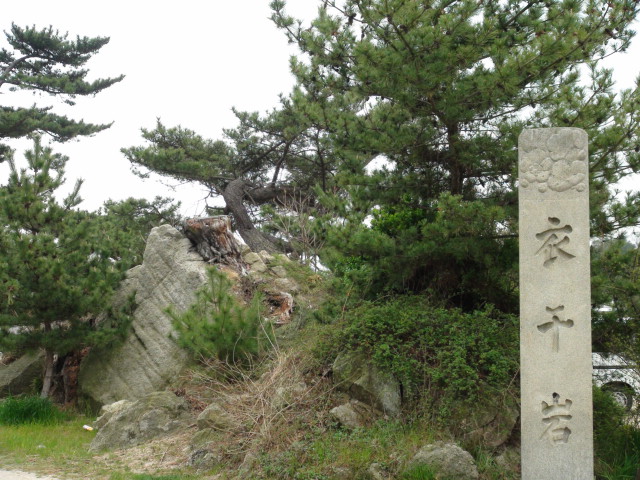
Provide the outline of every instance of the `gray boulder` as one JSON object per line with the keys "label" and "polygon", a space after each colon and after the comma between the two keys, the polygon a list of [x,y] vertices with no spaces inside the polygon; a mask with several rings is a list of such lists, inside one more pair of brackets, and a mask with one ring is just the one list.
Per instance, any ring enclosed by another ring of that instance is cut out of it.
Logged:
{"label": "gray boulder", "polygon": [[399,382],[391,375],[380,371],[364,354],[353,352],[346,352],[338,355],[333,365],[333,380],[338,388],[348,393],[351,397],[373,406],[391,417],[399,417],[401,410],[401,396]]}
{"label": "gray boulder", "polygon": [[515,400],[509,397],[502,399],[496,399],[486,398],[484,402],[479,402],[474,410],[461,422],[461,426],[465,433],[465,439],[467,444],[492,448],[496,448],[505,444],[510,437],[519,418],[520,410]]}
{"label": "gray boulder", "polygon": [[372,407],[357,400],[351,399],[348,403],[340,405],[330,410],[330,415],[333,420],[342,426],[351,429],[364,426],[370,423],[381,416],[381,412],[376,410]]}
{"label": "gray boulder", "polygon": [[521,461],[521,457],[520,448],[512,448],[505,448],[501,453],[494,457],[494,460],[497,465],[507,471],[518,471],[520,466]]}
{"label": "gray boulder", "polygon": [[209,450],[205,448],[192,451],[189,456],[188,465],[198,470],[208,470],[213,468],[222,462],[222,456],[216,455],[216,453]]}
{"label": "gray boulder", "polygon": [[237,471],[238,474],[235,478],[241,479],[252,478],[251,472],[259,462],[259,458],[255,451],[249,450],[245,455]]}
{"label": "gray boulder", "polygon": [[289,292],[295,294],[299,293],[301,289],[299,285],[290,278],[274,278],[273,283],[274,287],[279,291]]}
{"label": "gray boulder", "polygon": [[242,258],[249,266],[251,272],[255,274],[256,273],[265,273],[269,269],[259,254],[256,253],[249,250],[243,254]]}
{"label": "gray boulder", "polygon": [[188,461],[189,465],[198,469],[210,469],[222,461],[223,456],[219,447],[224,441],[224,434],[218,430],[210,428],[205,428],[196,432],[190,442],[190,452]]}
{"label": "gray boulder", "polygon": [[120,412],[125,409],[130,407],[134,402],[127,400],[120,400],[120,401],[105,405],[101,407],[98,418],[94,421],[93,426],[98,429],[100,429],[105,426],[112,417]]}
{"label": "gray boulder", "polygon": [[329,468],[331,474],[331,478],[335,480],[353,480],[355,476],[354,473],[355,473],[350,467],[342,466],[333,466]]}
{"label": "gray boulder", "polygon": [[272,407],[276,410],[283,410],[301,400],[309,393],[309,389],[305,383],[301,380],[296,382],[294,381],[281,386],[277,387],[271,400]]}
{"label": "gray boulder", "polygon": [[286,270],[283,266],[277,265],[272,267],[271,268],[272,273],[278,277],[282,278],[286,278],[288,274]]}
{"label": "gray boulder", "polygon": [[231,415],[221,406],[217,402],[213,402],[204,409],[199,415],[196,422],[199,429],[229,430],[235,425],[235,421]]}
{"label": "gray boulder", "polygon": [[11,363],[7,365],[0,365],[0,398],[11,395],[16,395],[31,392],[35,381],[42,376],[43,370],[43,354],[40,352],[26,354]]}
{"label": "gray boulder", "polygon": [[213,444],[217,445],[222,443],[224,438],[224,432],[219,431],[212,428],[203,428],[205,429],[198,430],[190,440],[190,445],[193,452],[201,450],[212,445]]}
{"label": "gray boulder", "polygon": [[369,480],[387,480],[388,476],[385,471],[382,465],[378,463],[372,463],[369,467],[365,473],[365,477]]}
{"label": "gray boulder", "polygon": [[90,445],[89,450],[94,452],[109,449],[117,449],[137,445],[142,443],[187,427],[192,419],[185,400],[168,391],[154,392],[114,413],[97,433]]}
{"label": "gray boulder", "polygon": [[185,311],[195,300],[196,293],[206,282],[206,262],[193,250],[190,240],[170,225],[163,225],[152,230],[148,238],[142,264],[130,270],[113,303],[121,306],[134,292],[136,305],[133,315],[132,330],[123,344],[110,351],[92,351],[81,364],[79,379],[81,394],[93,404],[102,405],[123,399],[136,400],[151,392],[162,389],[178,376],[188,361],[188,355],[176,344],[171,319],[165,311],[170,305],[175,312]]}
{"label": "gray boulder", "polygon": [[454,444],[449,444],[442,442],[437,442],[434,444],[430,444],[423,447],[419,450],[409,463],[408,467],[415,467],[419,465],[424,465],[429,467],[435,471],[439,478],[462,480],[478,480],[479,474],[476,466],[471,454]]}

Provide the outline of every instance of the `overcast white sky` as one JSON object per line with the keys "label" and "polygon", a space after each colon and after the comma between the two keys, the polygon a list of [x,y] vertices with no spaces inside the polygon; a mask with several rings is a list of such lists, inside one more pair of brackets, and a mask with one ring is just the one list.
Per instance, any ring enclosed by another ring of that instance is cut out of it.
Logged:
{"label": "overcast white sky", "polygon": [[[79,99],[76,106],[69,108],[47,97],[20,99],[30,105],[35,99],[41,105],[53,104],[56,112],[94,123],[116,122],[111,128],[94,136],[63,144],[54,144],[54,149],[69,156],[67,175],[69,187],[78,176],[86,180],[80,194],[85,200],[81,207],[91,210],[98,208],[109,198],[120,200],[131,196],[152,198],[156,195],[174,196],[182,202],[184,215],[198,215],[202,213],[206,193],[193,184],[181,186],[174,191],[156,181],[138,179],[131,172],[129,163],[120,152],[120,148],[141,144],[140,127],[152,128],[158,116],[168,126],[181,125],[209,138],[221,138],[222,128],[236,126],[231,108],[263,112],[276,106],[279,93],[288,93],[293,84],[288,65],[290,56],[297,52],[270,20],[269,0],[184,0],[180,1],[120,0],[98,3],[81,0],[21,0],[3,2],[0,30],[8,30],[12,21],[20,25],[51,26],[72,36],[107,36],[112,39],[88,65],[93,78],[126,75],[124,80],[93,98]],[[631,87],[640,69],[640,38],[629,53],[611,61],[620,87]],[[296,17],[310,19],[316,15],[318,0],[287,0],[287,10]],[[19,100],[17,95],[3,90],[1,100],[5,106]],[[19,155],[30,144],[23,141],[12,143]],[[0,184],[5,182],[7,167],[0,164]]]}
{"label": "overcast white sky", "polygon": [[[54,150],[70,156],[67,168],[68,187],[78,176],[85,179],[80,195],[86,200],[81,206],[86,209],[97,209],[107,198],[150,197],[156,195],[175,196],[183,202],[183,214],[199,215],[205,205],[199,200],[207,194],[193,184],[182,186],[174,192],[161,183],[139,179],[130,172],[130,164],[120,152],[120,148],[141,144],[140,127],[152,128],[158,116],[168,126],[182,125],[210,138],[221,138],[222,129],[237,125],[231,108],[263,112],[277,106],[278,94],[290,92],[294,80],[289,71],[289,57],[296,52],[270,20],[269,0],[185,0],[179,1],[115,0],[105,3],[88,2],[84,0],[21,0],[3,2],[0,30],[9,30],[12,21],[21,26],[35,25],[39,28],[51,25],[71,36],[108,36],[112,40],[87,64],[93,78],[126,75],[124,80],[92,98],[79,98],[76,105],[70,108],[48,97],[34,98],[30,93],[21,101],[29,105],[35,100],[42,105],[53,104],[56,112],[94,123],[115,122],[111,128],[92,137],[53,146]],[[316,0],[287,0],[288,10],[297,16],[312,18],[317,10]],[[17,94],[3,90],[1,100],[5,105],[17,102]],[[19,155],[30,142],[11,142]],[[7,168],[0,166],[0,184],[5,182]]]}

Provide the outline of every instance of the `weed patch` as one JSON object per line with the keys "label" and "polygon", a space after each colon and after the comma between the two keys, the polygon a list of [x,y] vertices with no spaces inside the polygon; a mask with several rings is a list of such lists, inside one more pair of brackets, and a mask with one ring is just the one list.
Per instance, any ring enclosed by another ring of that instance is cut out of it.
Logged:
{"label": "weed patch", "polygon": [[409,468],[402,473],[399,478],[401,480],[437,480],[436,474],[434,470],[428,466],[424,465],[417,465]]}
{"label": "weed patch", "polygon": [[49,425],[59,423],[69,419],[70,416],[61,411],[47,398],[41,398],[34,395],[29,397],[10,397],[5,399],[0,402],[0,425],[9,425],[38,424]]}

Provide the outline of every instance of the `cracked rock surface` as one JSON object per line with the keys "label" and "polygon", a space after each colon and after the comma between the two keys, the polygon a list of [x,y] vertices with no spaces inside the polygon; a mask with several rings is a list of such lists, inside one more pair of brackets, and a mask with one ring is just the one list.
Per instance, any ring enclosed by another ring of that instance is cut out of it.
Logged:
{"label": "cracked rock surface", "polygon": [[168,306],[178,313],[185,311],[195,300],[195,294],[206,282],[206,272],[207,264],[198,253],[193,250],[190,240],[172,226],[164,225],[153,229],[147,241],[142,264],[131,269],[116,296],[114,304],[123,304],[135,292],[135,306],[131,331],[124,343],[111,350],[91,352],[81,366],[79,381],[82,395],[96,405],[105,405],[122,399],[136,400],[154,391],[161,390],[181,372],[188,360],[188,356],[174,341],[171,319],[166,312]]}

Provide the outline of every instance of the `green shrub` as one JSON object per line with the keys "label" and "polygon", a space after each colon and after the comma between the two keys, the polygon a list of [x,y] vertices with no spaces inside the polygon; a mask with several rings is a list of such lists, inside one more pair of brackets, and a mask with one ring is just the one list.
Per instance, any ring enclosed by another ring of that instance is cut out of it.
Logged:
{"label": "green shrub", "polygon": [[347,313],[347,325],[339,335],[338,344],[342,347],[366,352],[380,368],[394,374],[402,384],[406,395],[431,389],[430,395],[438,394],[449,399],[474,401],[481,393],[485,394],[492,389],[503,390],[511,383],[518,369],[518,320],[515,316],[503,314],[490,307],[469,313],[454,309],[433,307],[425,296],[398,296],[385,302],[367,302]]}
{"label": "green shrub", "polygon": [[594,443],[596,462],[596,471],[598,477],[606,480],[623,479],[635,479],[637,469],[640,464],[640,430],[634,428],[626,423],[626,411],[614,399],[610,394],[595,386],[593,390],[594,420]]}
{"label": "green shrub", "polygon": [[68,419],[68,415],[58,410],[48,398],[42,398],[35,396],[27,397],[9,397],[0,402],[0,425],[43,424],[56,424]]}
{"label": "green shrub", "polygon": [[232,283],[224,273],[213,268],[208,270],[208,282],[197,294],[196,302],[184,313],[178,314],[169,310],[175,328],[179,335],[177,340],[180,345],[193,353],[196,358],[207,357],[216,357],[224,361],[235,363],[241,363],[249,357],[256,355],[270,344],[271,336],[270,326],[265,325],[261,313],[262,302],[260,295],[255,295],[248,307],[241,305],[232,292]]}

